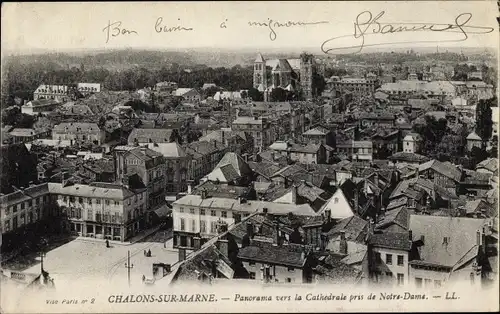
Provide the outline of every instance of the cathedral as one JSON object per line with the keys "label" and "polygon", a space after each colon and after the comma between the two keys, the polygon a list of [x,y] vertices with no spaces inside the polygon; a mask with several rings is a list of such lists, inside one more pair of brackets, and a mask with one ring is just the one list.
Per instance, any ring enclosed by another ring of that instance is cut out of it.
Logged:
{"label": "cathedral", "polygon": [[313,98],[313,76],[316,66],[312,55],[302,54],[300,58],[296,59],[277,59],[265,60],[259,52],[254,63],[254,68],[253,87],[264,93],[264,97],[267,102],[270,92],[275,88],[279,87],[289,91],[293,91],[300,95],[302,99],[309,100]]}

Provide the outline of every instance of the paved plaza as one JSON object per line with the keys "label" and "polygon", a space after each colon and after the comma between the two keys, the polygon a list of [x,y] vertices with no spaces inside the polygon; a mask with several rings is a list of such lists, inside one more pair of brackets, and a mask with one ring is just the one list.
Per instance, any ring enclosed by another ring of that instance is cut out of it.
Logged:
{"label": "paved plaza", "polygon": [[[168,240],[165,248],[163,242],[148,242],[148,240],[128,245],[121,245],[111,244],[110,248],[106,247],[105,243],[80,240],[77,239],[58,247],[46,253],[44,260],[44,268],[54,279],[54,281],[80,280],[89,277],[105,278],[110,281],[121,280],[127,279],[127,268],[124,266],[127,261],[127,254],[130,250],[130,262],[133,266],[130,271],[131,275],[131,282],[136,283],[142,280],[143,274],[148,278],[152,278],[152,264],[158,262],[172,264],[178,261],[178,252],[172,248],[172,240]],[[40,271],[40,263],[25,270],[24,272],[31,273],[35,273]],[[151,249],[151,257],[146,257],[143,252]]]}

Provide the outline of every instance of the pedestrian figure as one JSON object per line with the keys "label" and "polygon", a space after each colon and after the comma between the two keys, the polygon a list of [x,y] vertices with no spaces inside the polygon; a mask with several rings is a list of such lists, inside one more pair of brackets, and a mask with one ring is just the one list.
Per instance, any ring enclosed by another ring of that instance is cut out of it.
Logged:
{"label": "pedestrian figure", "polygon": [[106,247],[109,248],[110,247],[109,244],[109,240],[106,240]]}

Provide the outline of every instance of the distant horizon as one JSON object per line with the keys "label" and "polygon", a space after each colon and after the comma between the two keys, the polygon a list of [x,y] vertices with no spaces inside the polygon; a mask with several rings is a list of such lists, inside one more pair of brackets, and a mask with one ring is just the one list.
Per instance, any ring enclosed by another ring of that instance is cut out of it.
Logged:
{"label": "distant horizon", "polygon": [[[342,56],[342,54],[325,54],[321,52],[317,53],[313,51],[318,49],[313,47],[291,48],[280,48],[258,47],[253,48],[247,47],[238,48],[220,47],[182,47],[170,48],[148,47],[100,47],[98,48],[73,48],[53,49],[45,48],[31,49],[28,51],[16,51],[5,49],[2,53],[7,56],[24,56],[50,54],[87,54],[107,52],[118,51],[140,51],[163,52],[183,52],[181,51],[208,52],[243,53],[249,53],[253,52],[257,53],[262,52],[268,53],[291,54],[305,52],[312,53],[316,55],[335,56]],[[495,47],[459,46],[427,46],[423,47],[415,46],[406,46],[396,45],[393,47],[375,48],[369,47],[356,54],[362,54],[379,53],[397,51],[412,50],[416,52],[429,51],[428,53],[434,53],[430,51],[439,49],[439,54],[447,51],[452,52],[456,52],[462,50],[486,50],[493,53],[497,53]]]}

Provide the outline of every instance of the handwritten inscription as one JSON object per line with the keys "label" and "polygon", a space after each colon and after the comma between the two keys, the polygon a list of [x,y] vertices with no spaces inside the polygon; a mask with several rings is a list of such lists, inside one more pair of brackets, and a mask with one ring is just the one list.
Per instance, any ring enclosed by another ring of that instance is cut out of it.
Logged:
{"label": "handwritten inscription", "polygon": [[323,24],[328,24],[328,21],[316,21],[312,22],[294,21],[288,21],[284,23],[282,22],[276,21],[269,19],[265,22],[257,22],[251,21],[247,23],[251,27],[261,27],[269,29],[269,39],[272,41],[276,40],[277,36],[276,29],[279,28],[288,28],[298,26],[303,26]]}
{"label": "handwritten inscription", "polygon": [[108,21],[108,25],[102,30],[106,35],[106,43],[108,43],[111,37],[116,37],[122,35],[134,34],[138,35],[137,31],[133,30],[129,30],[121,27],[122,23],[121,21],[116,21],[118,22],[111,23],[111,21]]}
{"label": "handwritten inscription", "polygon": [[[155,31],[158,33],[167,33],[176,32],[189,31],[193,31],[194,29],[190,27],[185,27],[180,25],[176,26],[173,26],[169,27],[162,24],[163,23],[163,19],[164,18],[160,17],[156,20],[155,27]],[[180,19],[177,20],[180,21]]]}
{"label": "handwritten inscription", "polygon": [[[391,42],[367,44],[365,37],[372,35],[384,35],[407,32],[438,32],[459,33],[459,37],[452,39],[440,39],[439,42],[458,42],[467,40],[469,38],[468,34],[482,34],[491,33],[494,29],[490,27],[474,26],[468,24],[472,17],[472,13],[461,13],[455,19],[454,23],[382,23],[381,19],[385,14],[384,10],[375,16],[369,11],[365,11],[357,15],[354,24],[354,32],[353,34],[334,37],[327,40],[321,45],[321,50],[327,54],[334,51],[352,49],[359,49],[353,53],[360,53],[364,47],[373,46],[379,46],[393,44],[420,43],[428,43],[435,42],[438,40],[415,41]],[[344,38],[354,38],[361,42],[357,45],[340,46],[328,47]]]}

